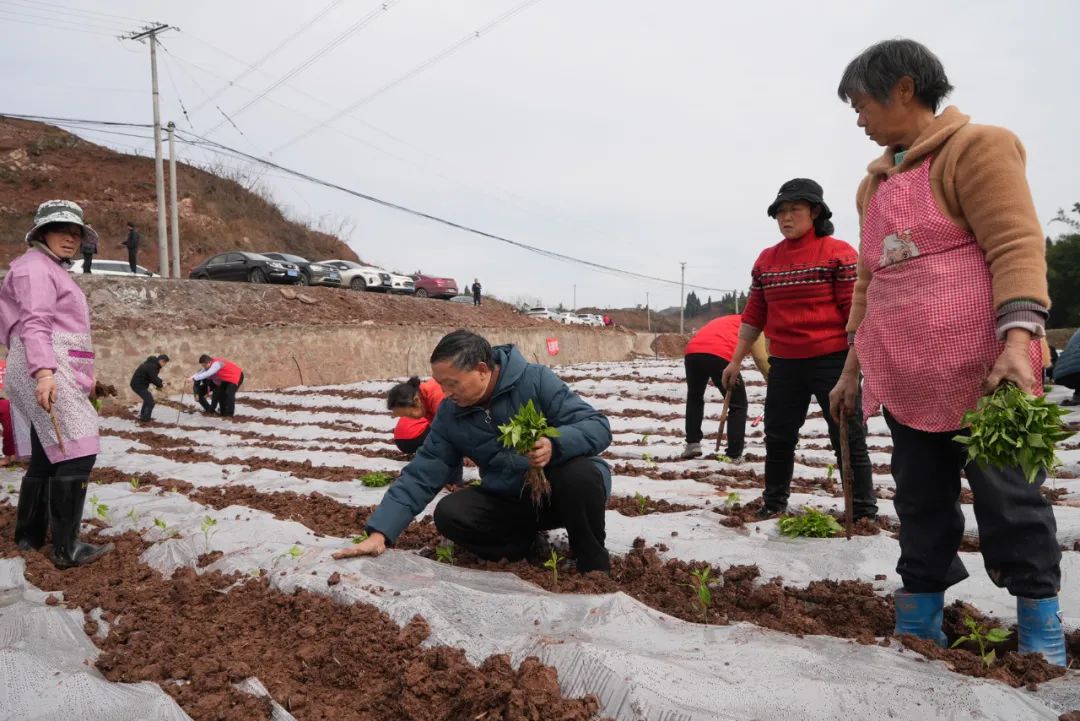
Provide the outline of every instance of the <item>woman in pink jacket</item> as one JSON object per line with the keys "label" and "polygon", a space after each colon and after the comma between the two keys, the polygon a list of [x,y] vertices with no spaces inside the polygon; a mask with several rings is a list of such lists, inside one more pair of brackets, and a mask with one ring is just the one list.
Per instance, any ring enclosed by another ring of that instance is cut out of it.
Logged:
{"label": "woman in pink jacket", "polygon": [[112,549],[112,544],[97,546],[80,542],[78,537],[89,476],[99,451],[98,417],[89,399],[95,384],[88,305],[85,296],[67,269],[87,234],[96,240],[98,233],[84,223],[82,209],[72,201],[54,200],[39,205],[33,228],[25,235],[29,249],[12,263],[0,289],[0,342],[8,347],[5,387],[12,404],[17,456],[31,459],[19,495],[15,540],[22,550],[42,548],[51,521],[53,541],[52,560],[59,569],[88,564]]}

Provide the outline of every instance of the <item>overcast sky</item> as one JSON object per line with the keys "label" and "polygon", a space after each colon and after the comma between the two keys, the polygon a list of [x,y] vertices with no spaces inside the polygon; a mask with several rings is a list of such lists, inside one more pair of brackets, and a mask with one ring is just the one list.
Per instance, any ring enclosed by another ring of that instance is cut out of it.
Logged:
{"label": "overcast sky", "polygon": [[[151,19],[181,28],[163,35],[159,64],[163,119],[228,145],[357,190],[545,249],[661,278],[679,280],[679,261],[687,261],[686,282],[719,288],[746,288],[756,254],[781,238],[765,210],[782,181],[801,175],[818,179],[834,212],[837,236],[858,245],[854,192],[867,163],[880,152],[855,126],[855,113],[835,97],[836,84],[846,63],[867,45],[892,36],[917,38],[940,56],[955,87],[952,102],[978,122],[1003,125],[1017,133],[1028,149],[1028,177],[1043,221],[1080,199],[1079,56],[1080,4],[1071,0],[948,2],[939,0],[722,3],[713,1],[569,0],[313,0],[188,0],[182,3],[139,0],[0,0],[0,67],[6,68],[0,111],[140,122],[151,121],[148,48],[113,36]],[[381,207],[348,195],[271,173],[263,179],[291,216],[349,229],[348,241],[364,260],[403,271],[422,270],[466,281],[478,276],[487,291],[507,299],[526,297],[570,306],[576,284],[578,305],[628,306],[651,300],[653,308],[679,304],[679,287],[607,274],[551,259]],[[522,4],[520,12],[299,141],[294,140]],[[369,15],[369,21],[260,101],[242,110],[248,102]],[[118,149],[150,152],[149,141],[82,131],[82,136]],[[330,6],[330,11],[252,71],[248,68]],[[205,163],[213,156],[184,148],[182,159]],[[241,133],[223,120],[215,105],[230,115]]]}

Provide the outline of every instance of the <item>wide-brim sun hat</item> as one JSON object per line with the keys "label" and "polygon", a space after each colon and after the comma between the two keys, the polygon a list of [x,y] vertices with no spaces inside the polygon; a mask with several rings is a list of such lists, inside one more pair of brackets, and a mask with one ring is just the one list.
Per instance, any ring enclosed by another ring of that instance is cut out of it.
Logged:
{"label": "wide-brim sun hat", "polygon": [[822,187],[815,180],[804,178],[795,178],[784,183],[779,190],[775,199],[768,208],[767,212],[769,216],[775,218],[777,210],[782,203],[801,201],[820,206],[822,211],[819,216],[823,221],[831,218],[832,214],[824,200]]}
{"label": "wide-brim sun hat", "polygon": [[89,238],[95,245],[99,239],[98,233],[89,225],[85,222],[82,208],[76,203],[66,200],[50,200],[39,205],[34,220],[34,226],[26,233],[25,240],[27,244],[39,239],[39,232],[43,227],[52,223],[66,223],[77,224],[83,228],[84,238]]}

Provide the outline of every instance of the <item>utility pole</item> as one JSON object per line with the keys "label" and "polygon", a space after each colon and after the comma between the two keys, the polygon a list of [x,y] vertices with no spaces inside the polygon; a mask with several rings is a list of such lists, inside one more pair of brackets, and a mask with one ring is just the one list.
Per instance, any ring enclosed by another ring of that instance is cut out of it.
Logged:
{"label": "utility pole", "polygon": [[651,334],[651,312],[649,298],[649,293],[647,290],[646,295],[646,300],[647,322],[647,329]]}
{"label": "utility pole", "polygon": [[739,291],[736,289],[734,292],[734,300],[735,312],[737,315],[740,311],[739,306]]}
{"label": "utility pole", "polygon": [[680,322],[679,331],[680,335],[684,333],[684,321],[686,297],[685,290],[685,270],[686,262],[680,262],[681,268],[680,293]]}
{"label": "utility pole", "polygon": [[573,284],[573,310],[576,314],[577,309],[576,296],[576,284]]}
{"label": "utility pole", "polygon": [[152,26],[146,26],[120,38],[123,39],[141,41],[149,38],[151,66],[153,117],[155,153],[155,173],[158,219],[159,274],[164,278],[169,277],[169,263],[166,221],[164,175],[159,100],[156,54],[157,34],[174,28],[166,24],[157,23]]}
{"label": "utility pole", "polygon": [[181,273],[180,264],[180,250],[178,212],[178,182],[176,164],[174,136],[175,124],[170,121],[167,126],[169,147],[169,184],[171,227],[171,246],[172,278],[180,278]]}

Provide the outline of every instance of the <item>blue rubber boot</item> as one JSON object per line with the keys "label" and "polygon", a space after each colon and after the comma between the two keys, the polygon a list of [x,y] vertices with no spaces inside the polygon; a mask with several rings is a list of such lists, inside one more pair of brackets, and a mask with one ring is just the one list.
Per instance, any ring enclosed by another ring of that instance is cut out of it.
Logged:
{"label": "blue rubber boot", "polygon": [[944,601],[944,592],[932,593],[911,593],[900,589],[894,595],[896,622],[894,634],[907,634],[933,641],[942,648],[947,647],[947,639],[942,629]]}
{"label": "blue rubber boot", "polygon": [[1067,662],[1065,642],[1058,596],[1045,599],[1033,599],[1017,597],[1018,639],[1020,653],[1041,653],[1049,663],[1065,667]]}

